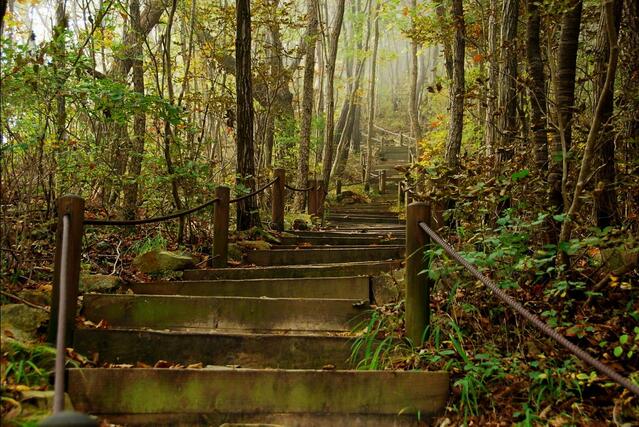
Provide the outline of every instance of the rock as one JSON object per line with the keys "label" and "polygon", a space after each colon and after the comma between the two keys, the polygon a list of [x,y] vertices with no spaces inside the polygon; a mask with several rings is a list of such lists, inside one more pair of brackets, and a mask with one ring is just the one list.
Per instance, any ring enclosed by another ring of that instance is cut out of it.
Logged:
{"label": "rock", "polygon": [[292,226],[294,230],[302,230],[300,231],[308,230],[309,228],[308,224],[305,220],[301,219],[295,219]]}
{"label": "rock", "polygon": [[238,245],[243,248],[247,249],[258,250],[269,250],[271,249],[271,245],[267,242],[263,240],[241,240],[243,241],[238,241],[237,244]]}
{"label": "rock", "polygon": [[51,295],[50,293],[39,290],[28,289],[24,289],[17,294],[20,298],[37,305],[45,306],[49,306],[51,303]]}
{"label": "rock", "polygon": [[7,335],[18,340],[28,342],[37,340],[37,330],[43,323],[49,319],[49,313],[43,310],[30,307],[23,304],[7,304],[0,307],[0,316],[1,320],[0,325],[3,335]]}
{"label": "rock", "polygon": [[119,277],[110,275],[94,274],[81,274],[79,285],[80,292],[84,293],[91,292],[109,292],[118,289],[122,284]]}
{"label": "rock", "polygon": [[134,259],[133,264],[140,272],[151,274],[157,274],[170,271],[176,271],[194,267],[195,265],[195,261],[190,255],[180,254],[162,250],[154,250],[138,256]]}

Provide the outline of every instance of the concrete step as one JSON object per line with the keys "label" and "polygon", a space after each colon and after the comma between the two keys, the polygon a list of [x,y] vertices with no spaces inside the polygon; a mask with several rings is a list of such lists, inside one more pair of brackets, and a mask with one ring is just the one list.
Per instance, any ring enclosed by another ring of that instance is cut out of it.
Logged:
{"label": "concrete step", "polygon": [[132,329],[82,329],[76,330],[74,338],[74,349],[82,354],[91,355],[98,352],[99,362],[135,364],[141,362],[152,366],[160,360],[187,365],[200,363],[204,365],[237,366],[245,368],[320,369],[330,364],[339,369],[351,368],[348,362],[351,352],[352,338],[347,336],[300,334],[254,334],[187,331],[167,331]]}
{"label": "concrete step", "polygon": [[183,276],[185,280],[217,280],[228,279],[232,280],[245,279],[270,278],[290,278],[313,277],[340,277],[358,275],[374,276],[400,268],[400,261],[374,261],[370,262],[344,263],[300,266],[296,265],[248,268],[227,268],[186,270]]}
{"label": "concrete step", "polygon": [[97,368],[93,369],[69,369],[69,394],[76,410],[108,418],[111,423],[131,425],[207,425],[218,426],[224,423],[245,422],[269,422],[289,426],[371,426],[416,425],[416,418],[426,419],[443,411],[447,402],[449,377],[446,372],[402,371],[341,371],[225,369],[160,369],[144,368],[122,369]]}
{"label": "concrete step", "polygon": [[271,279],[210,280],[137,283],[132,283],[127,286],[136,294],[161,295],[221,296],[285,298],[312,298],[351,299],[364,300],[369,298],[369,276],[348,276],[346,277]]}
{"label": "concrete step", "polygon": [[192,329],[242,331],[349,331],[365,317],[365,311],[369,308],[368,302],[350,299],[315,299],[226,297],[130,295],[85,294],[83,305],[83,313],[87,320],[97,324],[102,320],[106,321],[108,326],[117,328]]}
{"label": "concrete step", "polygon": [[280,238],[281,242],[286,245],[300,245],[309,244],[314,246],[333,245],[331,246],[340,245],[363,245],[380,244],[403,245],[405,244],[405,239],[401,238],[392,238],[373,236],[349,236],[321,236],[307,236],[285,237]]}
{"label": "concrete step", "polygon": [[385,246],[353,248],[329,247],[331,248],[313,248],[258,250],[252,251],[247,254],[247,262],[260,266],[295,265],[322,264],[327,264],[341,262],[351,262],[378,261],[392,259],[399,259],[403,258],[405,246],[393,246],[385,245]]}

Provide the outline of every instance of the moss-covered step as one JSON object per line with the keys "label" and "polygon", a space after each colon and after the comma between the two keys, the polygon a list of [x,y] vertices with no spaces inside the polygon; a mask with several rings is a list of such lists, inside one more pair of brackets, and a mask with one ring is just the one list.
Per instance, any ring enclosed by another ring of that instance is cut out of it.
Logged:
{"label": "moss-covered step", "polygon": [[294,234],[301,237],[369,237],[386,238],[399,237],[403,238],[405,235],[405,228],[394,226],[392,229],[385,228],[380,230],[368,228],[358,229],[349,228],[341,229],[334,229],[318,231],[289,231],[288,233]]}
{"label": "moss-covered step", "polygon": [[260,266],[297,265],[317,264],[343,262],[352,262],[373,261],[404,258],[405,246],[395,246],[385,245],[383,246],[373,246],[354,248],[343,248],[339,247],[319,248],[283,249],[264,250],[252,251],[247,254],[247,262]]}
{"label": "moss-covered step", "polygon": [[134,364],[140,362],[152,365],[161,360],[186,366],[191,364],[240,366],[246,368],[319,369],[331,365],[339,369],[346,369],[350,367],[349,359],[351,352],[352,339],[347,336],[333,336],[325,334],[259,334],[182,331],[164,331],[129,329],[78,329],[75,333],[74,349],[82,354],[91,355],[98,353],[99,362]]}
{"label": "moss-covered step", "polygon": [[346,277],[307,278],[261,279],[181,281],[169,282],[132,283],[127,286],[136,294],[169,295],[222,296],[255,297],[284,298],[323,298],[364,300],[369,298],[369,276],[348,276]]}
{"label": "moss-covered step", "polygon": [[378,215],[352,214],[346,214],[332,213],[327,216],[327,220],[331,222],[345,222],[364,223],[387,224],[405,224],[405,220],[399,219],[396,214]]}
{"label": "moss-covered step", "polygon": [[97,324],[103,320],[111,327],[128,328],[226,330],[236,331],[348,331],[368,316],[369,302],[350,299],[315,299],[222,297],[151,295],[120,295],[88,294],[84,296],[83,311],[85,318]]}
{"label": "moss-covered step", "polygon": [[338,277],[360,275],[374,276],[389,272],[400,268],[402,262],[396,261],[382,261],[347,263],[341,263],[310,265],[291,265],[250,268],[225,268],[190,270],[186,270],[183,276],[185,280],[229,280],[246,279],[269,278],[289,278],[312,277]]}
{"label": "moss-covered step", "polygon": [[380,244],[403,245],[405,244],[405,238],[390,238],[383,236],[324,236],[318,235],[320,236],[305,236],[285,237],[279,238],[283,245],[304,245],[302,244],[317,246],[329,245],[333,246],[338,245],[338,246],[345,245],[349,246],[354,245],[365,245]]}
{"label": "moss-covered step", "polygon": [[[219,425],[225,422],[272,419],[274,415],[287,416],[286,426],[325,426],[332,425],[321,422],[322,417],[326,417],[336,425],[352,425],[379,426],[402,425],[402,417],[407,417],[406,422],[418,418],[426,419],[443,411],[448,397],[449,377],[445,371],[352,371],[217,369],[163,369],[141,368],[121,369],[105,368],[85,369],[68,369],[69,394],[76,410],[108,418],[110,422],[129,425],[190,423],[205,425]],[[362,416],[370,421],[363,425],[355,421]],[[389,417],[395,418],[395,423],[389,423]],[[371,423],[377,415],[377,424]]]}

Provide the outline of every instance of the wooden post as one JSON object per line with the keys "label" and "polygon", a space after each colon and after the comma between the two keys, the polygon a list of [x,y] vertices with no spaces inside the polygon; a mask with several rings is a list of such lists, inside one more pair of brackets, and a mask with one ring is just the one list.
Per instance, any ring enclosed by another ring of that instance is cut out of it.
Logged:
{"label": "wooden post", "polygon": [[400,146],[404,146],[404,137],[403,133],[400,132]]}
{"label": "wooden post", "polygon": [[380,170],[379,173],[379,192],[380,194],[384,194],[386,190],[386,170]]}
{"label": "wooden post", "polygon": [[216,197],[220,200],[215,203],[214,212],[214,228],[213,243],[212,266],[216,268],[223,268],[227,267],[228,253],[229,214],[230,187],[225,186],[218,186],[215,191]]}
{"label": "wooden post", "polygon": [[286,174],[284,168],[274,169],[274,177],[279,179],[273,184],[272,191],[272,228],[279,231],[284,231],[284,216],[285,194]]}
{"label": "wooden post", "polygon": [[338,197],[341,193],[342,191],[342,182],[341,180],[337,180],[336,185],[336,194]]}
{"label": "wooden post", "polygon": [[[79,290],[80,266],[84,216],[84,201],[81,197],[73,195],[62,196],[57,202],[58,223],[56,233],[56,243],[54,263],[53,291],[49,326],[48,331],[48,342],[55,343],[57,332],[61,293],[60,287],[64,283],[67,287],[63,293],[66,307],[65,326],[65,345],[68,347],[72,345],[75,325],[75,318],[77,310],[77,301]],[[63,218],[69,214],[68,251],[63,255]],[[66,274],[64,278],[61,277],[61,269],[63,258],[66,262]]]}
{"label": "wooden post", "polygon": [[421,346],[423,342],[424,332],[429,323],[430,313],[430,285],[427,273],[419,274],[428,267],[424,259],[424,249],[429,240],[426,234],[419,226],[419,222],[429,223],[430,213],[430,204],[417,202],[407,206],[406,223],[406,258],[405,277],[406,289],[405,316],[406,334],[415,346]]}
{"label": "wooden post", "polygon": [[317,193],[316,189],[317,185],[317,181],[314,179],[309,181],[309,187],[312,189],[308,191],[308,195],[307,200],[308,198],[307,213],[310,215],[316,215],[317,211]]}
{"label": "wooden post", "polygon": [[316,215],[323,217],[324,209],[324,203],[326,194],[325,193],[325,187],[324,180],[317,180],[317,193],[316,204],[317,202],[316,209]]}
{"label": "wooden post", "polygon": [[401,181],[399,181],[397,187],[397,198],[398,208],[402,209],[401,208],[402,206],[404,201],[403,186],[403,182]]}

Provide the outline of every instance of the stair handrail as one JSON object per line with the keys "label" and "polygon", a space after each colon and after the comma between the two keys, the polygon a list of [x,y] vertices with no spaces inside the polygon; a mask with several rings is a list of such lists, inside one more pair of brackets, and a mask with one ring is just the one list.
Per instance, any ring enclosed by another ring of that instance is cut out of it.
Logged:
{"label": "stair handrail", "polygon": [[406,307],[405,320],[407,336],[416,343],[422,345],[430,319],[430,291],[434,283],[428,274],[422,274],[428,267],[423,256],[423,249],[430,244],[435,243],[444,249],[446,253],[462,266],[475,278],[486,286],[502,301],[511,309],[529,321],[534,327],[569,351],[585,363],[635,394],[639,397],[639,386],[597,359],[559,333],[513,298],[458,253],[451,244],[438,235],[431,227],[435,223],[431,209],[431,204],[422,202],[416,202],[407,206],[406,233]]}

